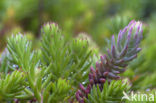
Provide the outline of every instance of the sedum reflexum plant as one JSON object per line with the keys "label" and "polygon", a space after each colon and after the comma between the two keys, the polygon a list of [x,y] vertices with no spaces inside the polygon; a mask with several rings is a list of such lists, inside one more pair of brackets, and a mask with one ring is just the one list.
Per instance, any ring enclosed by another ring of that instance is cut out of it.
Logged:
{"label": "sedum reflexum plant", "polygon": [[[122,31],[121,29],[116,40],[113,34],[111,42],[111,48],[107,50],[107,55],[101,56],[100,63],[98,61],[96,64],[96,68],[95,70],[92,66],[90,69],[89,78],[89,83],[86,89],[81,83],[80,86],[80,90],[78,90],[76,94],[76,98],[79,102],[80,103],[89,102],[87,103],[92,103],[93,100],[98,103],[102,103],[105,101],[106,103],[108,99],[106,98],[105,97],[103,94],[101,95],[101,92],[105,92],[105,88],[104,88],[106,84],[104,83],[106,82],[111,85],[112,85],[112,80],[116,80],[120,79],[120,76],[117,74],[123,73],[128,65],[128,63],[137,57],[137,53],[141,50],[139,47],[140,42],[142,39],[142,24],[141,22],[131,21]],[[103,101],[98,101],[100,100],[95,98],[96,93],[92,93],[96,87],[97,91],[97,92],[100,97],[100,95],[103,96]],[[121,88],[123,86],[123,90],[125,89],[122,83],[120,84]]]}
{"label": "sedum reflexum plant", "polygon": [[89,44],[88,44],[87,40],[73,39],[72,41],[68,42],[66,42],[66,41],[61,34],[61,32],[56,24],[52,23],[44,26],[41,31],[42,32],[41,51],[42,58],[42,62],[44,65],[44,66],[48,67],[47,72],[51,73],[52,74],[52,78],[53,80],[57,80],[59,77],[66,78],[72,81],[72,85],[78,86],[76,85],[80,83],[78,82],[83,82],[86,78],[88,74],[87,73],[88,70],[87,70],[91,64],[91,58],[92,52],[89,48]]}
{"label": "sedum reflexum plant", "polygon": [[7,49],[5,50],[1,59],[0,88],[0,102],[23,102],[52,103],[63,103],[73,99],[77,87],[77,83],[81,82],[86,82],[88,73],[89,72],[88,68],[90,67],[92,59],[92,52],[89,47],[87,40],[73,39],[70,41],[66,42],[60,30],[56,24],[52,23],[48,23],[43,26],[41,31],[42,35],[41,40],[41,48],[33,50],[31,41],[28,41],[26,37],[20,34],[14,35],[8,39]]}
{"label": "sedum reflexum plant", "polygon": [[[95,59],[93,55],[95,51],[91,49],[87,40],[78,38],[77,39],[67,40],[63,36],[61,31],[55,23],[48,23],[43,26],[41,30],[41,38],[40,47],[34,50],[32,46],[32,42],[27,40],[27,38],[21,34],[14,35],[8,39],[8,43],[6,49],[2,55],[0,69],[0,102],[13,103],[69,103],[67,102],[73,103],[77,102],[82,103],[94,103],[117,102],[121,102],[122,93],[123,91],[128,92],[129,90],[129,86],[126,80],[117,80],[121,77],[117,75],[125,71],[125,69],[130,61],[137,57],[137,53],[140,51],[139,44],[142,38],[142,26],[141,22],[130,21],[130,24],[120,31],[116,42],[116,38],[112,35],[112,42],[111,47],[108,51],[107,55],[101,56],[100,64],[98,61],[96,64],[96,69],[90,66],[94,64]],[[78,85],[80,82],[80,90],[78,90],[79,86]],[[83,86],[87,86],[86,88]]]}

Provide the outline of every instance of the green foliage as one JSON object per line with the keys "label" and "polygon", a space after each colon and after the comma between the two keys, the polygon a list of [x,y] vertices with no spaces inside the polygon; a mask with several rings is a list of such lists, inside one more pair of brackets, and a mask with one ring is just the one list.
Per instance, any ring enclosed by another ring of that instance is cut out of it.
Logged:
{"label": "green foliage", "polygon": [[42,43],[41,41],[42,47],[41,45],[42,51],[42,58],[43,56],[42,62],[49,68],[47,71],[47,72],[52,73],[53,79],[53,80],[57,80],[59,76],[60,77],[66,78],[69,80],[71,80],[71,83],[76,86],[79,82],[83,82],[87,77],[88,71],[89,66],[90,68],[91,62],[91,58],[92,52],[93,51],[89,50],[89,46],[87,40],[85,40],[75,39],[68,42],[66,42],[64,37],[61,34],[61,32],[56,24],[52,23],[48,24],[46,24],[42,29]]}
{"label": "green foliage", "polygon": [[67,102],[69,98],[73,95],[77,87],[77,83],[87,82],[88,69],[92,62],[92,56],[93,52],[90,49],[87,40],[79,39],[73,39],[70,41],[66,41],[62,35],[60,30],[56,24],[52,23],[47,23],[49,24],[44,25],[42,29],[42,34],[41,49],[33,50],[31,41],[28,41],[27,37],[20,34],[11,36],[8,40],[7,49],[5,50],[1,59],[1,66],[0,70],[1,72],[1,76],[0,80],[1,82],[0,87],[1,94],[0,92],[1,101],[5,100],[9,101],[13,101],[15,98],[19,101],[24,102],[36,100],[40,103],[50,103],[54,102],[58,103]]}
{"label": "green foliage", "polygon": [[[30,67],[30,64],[33,64],[30,62],[34,62],[32,61],[34,56],[33,57],[33,53],[31,54],[32,45],[31,42],[28,42],[27,38],[22,36],[20,33],[19,35],[13,36],[10,38],[9,37],[7,48],[10,54],[9,61],[10,59],[10,62],[14,64],[19,66],[24,71],[28,71]],[[32,54],[32,58],[31,56]]]}
{"label": "green foliage", "polygon": [[[58,79],[58,81],[52,84],[52,90],[53,94],[50,96],[48,101],[51,101],[48,103],[54,102],[58,102],[63,100],[64,102],[66,98],[67,99],[68,98],[67,94],[70,89],[69,83],[65,80],[61,79]],[[47,96],[46,94],[45,97]],[[47,103],[46,101],[45,103]]]}
{"label": "green foliage", "polygon": [[102,93],[98,85],[96,87],[94,86],[91,92],[88,96],[88,99],[84,100],[87,102],[85,103],[120,103],[123,96],[123,90],[124,92],[128,92],[128,91],[130,87],[129,84],[128,84],[124,81],[120,81],[122,80],[114,81],[114,80],[109,84],[106,80],[106,82],[103,86],[103,88]]}
{"label": "green foliage", "polygon": [[0,82],[0,101],[7,100],[13,100],[15,98],[19,98],[17,97],[21,95],[22,93],[23,95],[23,91],[25,88],[27,83],[25,83],[25,77],[26,77],[24,73],[21,72],[16,70],[17,71],[15,71],[10,74],[5,75],[1,74],[0,75],[0,79],[1,77]]}

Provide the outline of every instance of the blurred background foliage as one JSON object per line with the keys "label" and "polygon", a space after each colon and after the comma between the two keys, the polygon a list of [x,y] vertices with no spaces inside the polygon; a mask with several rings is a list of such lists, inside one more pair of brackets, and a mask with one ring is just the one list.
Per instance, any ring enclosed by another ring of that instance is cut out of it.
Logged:
{"label": "blurred background foliage", "polygon": [[[143,21],[145,30],[144,31],[144,40],[142,44],[143,51],[139,54],[139,58],[137,59],[130,65],[128,70],[122,75],[128,77],[131,82],[133,90],[154,88],[156,85],[155,80],[156,82],[156,63],[155,65],[156,59],[156,33],[155,35],[156,29],[155,30],[156,22],[156,0],[0,0],[0,50],[1,52],[5,49],[6,45],[6,38],[12,34],[15,34],[19,32],[23,33],[27,36],[29,40],[33,41],[34,47],[39,47],[38,42],[39,42],[38,38],[40,37],[40,31],[41,26],[46,22],[50,21],[58,23],[66,37],[66,41],[72,37],[84,37],[81,35],[85,34],[85,36],[91,38],[90,44],[96,46],[101,53],[105,52],[105,48],[109,43],[108,38],[110,38],[112,34],[117,34],[119,31],[121,29],[128,24],[129,21],[134,19]],[[83,34],[78,36],[79,33]]]}

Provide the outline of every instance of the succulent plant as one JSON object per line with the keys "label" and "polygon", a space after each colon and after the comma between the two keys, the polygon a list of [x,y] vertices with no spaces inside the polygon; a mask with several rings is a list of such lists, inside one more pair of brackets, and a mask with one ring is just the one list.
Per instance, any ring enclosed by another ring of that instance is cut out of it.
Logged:
{"label": "succulent plant", "polygon": [[85,102],[85,98],[87,98],[89,93],[91,92],[93,86],[97,86],[98,85],[101,91],[103,90],[103,86],[106,80],[107,80],[109,84],[112,80],[116,80],[120,79],[120,75],[119,77],[118,74],[123,73],[128,65],[128,63],[137,57],[138,52],[142,51],[141,50],[141,48],[139,48],[140,41],[141,41],[143,36],[142,35],[143,30],[142,29],[142,23],[139,21],[137,22],[133,20],[123,29],[119,31],[117,39],[116,41],[114,34],[112,37],[111,44],[111,48],[107,50],[107,55],[101,56],[100,59],[100,64],[98,61],[96,64],[96,68],[95,70],[92,66],[90,69],[89,78],[89,83],[86,89],[81,83],[80,86],[80,91],[79,89],[76,93],[76,98],[79,103],[83,103]]}

